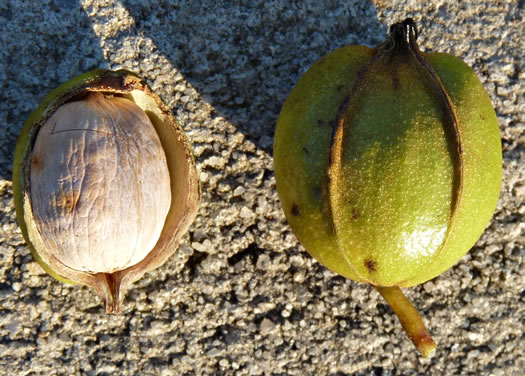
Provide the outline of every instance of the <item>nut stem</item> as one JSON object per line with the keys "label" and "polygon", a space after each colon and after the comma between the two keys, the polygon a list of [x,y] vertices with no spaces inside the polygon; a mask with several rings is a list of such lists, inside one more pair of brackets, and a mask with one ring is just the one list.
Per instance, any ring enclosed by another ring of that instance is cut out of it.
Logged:
{"label": "nut stem", "polygon": [[102,273],[90,274],[91,278],[87,284],[93,288],[105,305],[106,313],[111,314],[116,314],[120,313],[120,307],[125,293],[129,285],[130,284],[123,283],[121,271],[114,273]]}
{"label": "nut stem", "polygon": [[386,287],[374,286],[387,302],[397,316],[402,326],[413,343],[424,358],[428,357],[435,349],[436,345],[431,336],[427,330],[419,313],[402,292],[400,288],[395,286],[391,287]]}

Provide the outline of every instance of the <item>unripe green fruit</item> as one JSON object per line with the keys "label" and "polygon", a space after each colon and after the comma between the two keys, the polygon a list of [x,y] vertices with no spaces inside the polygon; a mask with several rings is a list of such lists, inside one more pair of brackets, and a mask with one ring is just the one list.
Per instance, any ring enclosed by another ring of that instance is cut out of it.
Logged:
{"label": "unripe green fruit", "polygon": [[502,174],[502,159],[498,122],[488,95],[473,70],[455,56],[439,53],[421,53],[416,43],[417,32],[412,19],[392,26],[389,38],[378,47],[349,46],[335,50],[318,61],[301,77],[284,104],[277,125],[274,147],[274,158],[277,187],[285,214],[296,236],[310,254],[328,268],[348,278],[377,286],[384,297],[390,291],[380,287],[395,289],[420,284],[443,273],[465,255],[478,239],[490,220],[498,201]]}

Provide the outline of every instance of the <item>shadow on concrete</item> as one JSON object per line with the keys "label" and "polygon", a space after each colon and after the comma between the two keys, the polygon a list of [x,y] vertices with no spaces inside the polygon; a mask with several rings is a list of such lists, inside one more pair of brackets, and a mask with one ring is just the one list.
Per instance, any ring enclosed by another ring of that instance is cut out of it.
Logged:
{"label": "shadow on concrete", "polygon": [[386,28],[378,22],[375,7],[370,0],[313,2],[306,5],[298,1],[283,10],[281,1],[252,1],[250,6],[242,5],[237,1],[221,2],[216,6],[214,1],[175,2],[163,1],[155,8],[145,3],[132,0],[121,0],[123,5],[135,20],[135,32],[152,39],[158,48],[182,74],[185,78],[220,115],[226,118],[251,141],[267,152],[271,152],[275,125],[282,104],[300,75],[319,58],[337,47],[350,44],[375,45],[383,40],[386,34]]}
{"label": "shadow on concrete", "polygon": [[[302,73],[318,59],[335,48],[350,44],[374,45],[382,41],[386,33],[386,27],[378,22],[375,7],[370,0],[313,2],[306,5],[297,2],[283,10],[279,1],[254,1],[248,6],[236,1],[218,3],[212,0],[198,1],[161,1],[154,6],[149,2],[129,0],[122,0],[122,4],[134,19],[136,25],[125,32],[150,38],[170,62],[214,109],[261,149],[271,152],[275,125],[282,103]],[[12,6],[0,9],[0,31],[5,35],[17,35],[17,40],[7,40],[0,62],[0,79],[5,78],[0,95],[0,179],[11,179],[13,153],[17,136],[25,120],[47,94],[59,84],[91,69],[109,66],[101,51],[99,38],[94,34],[90,20],[78,0],[53,0],[48,3],[11,2]]]}
{"label": "shadow on concrete", "polygon": [[44,2],[9,0],[5,7],[0,5],[0,29],[2,45],[0,56],[0,79],[2,90],[0,90],[0,178],[10,180],[12,172],[12,160],[17,137],[26,119],[48,93],[60,84],[79,74],[97,67],[103,67],[105,63],[100,47],[100,41],[94,33],[89,19],[78,0],[55,0]]}

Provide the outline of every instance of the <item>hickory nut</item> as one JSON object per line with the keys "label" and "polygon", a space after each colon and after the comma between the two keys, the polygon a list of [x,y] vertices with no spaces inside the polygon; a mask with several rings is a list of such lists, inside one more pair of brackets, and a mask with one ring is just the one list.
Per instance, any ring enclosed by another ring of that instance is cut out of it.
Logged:
{"label": "hickory nut", "polygon": [[373,49],[362,46],[348,46],[333,51],[316,63],[302,76],[284,104],[277,125],[274,147],[274,159],[277,188],[286,217],[297,237],[311,255],[328,268],[348,278],[373,285],[392,307],[413,342],[425,357],[436,348],[418,313],[399,289],[416,285],[439,275],[454,265],[475,243],[489,222],[498,201],[502,175],[502,157],[498,121],[488,95],[473,70],[458,58],[447,54],[420,52],[416,40],[418,35],[414,21],[408,19],[392,26],[390,35],[385,42]]}
{"label": "hickory nut", "polygon": [[107,312],[118,312],[125,293],[131,284],[150,270],[163,264],[176,249],[180,239],[194,219],[199,205],[200,193],[196,170],[189,143],[168,109],[140,78],[127,71],[96,70],[85,74],[61,86],[50,94],[27,121],[17,143],[13,176],[17,216],[24,236],[37,260],[49,274],[62,281],[83,284],[92,287],[105,302]]}

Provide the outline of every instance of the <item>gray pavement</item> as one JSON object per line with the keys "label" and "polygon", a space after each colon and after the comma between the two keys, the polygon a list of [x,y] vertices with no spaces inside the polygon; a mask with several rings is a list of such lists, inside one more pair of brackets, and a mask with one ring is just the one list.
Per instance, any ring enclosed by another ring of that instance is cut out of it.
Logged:
{"label": "gray pavement", "polygon": [[[0,345],[0,375],[374,375],[455,375],[520,376],[525,374],[524,308],[525,120],[524,1],[514,1],[328,1],[185,1],[107,0],[98,1],[52,0],[0,0]],[[371,287],[340,278],[309,257],[289,229],[277,198],[271,158],[274,127],[281,105],[300,75],[315,61],[333,49],[348,44],[374,45],[382,41],[390,24],[411,15],[421,27],[420,45],[423,49],[457,54],[476,70],[490,95],[500,122],[504,159],[504,179],[500,202],[492,222],[475,247],[456,266],[434,280],[405,291],[419,309],[439,346],[436,355],[427,361],[420,358],[388,306]],[[193,144],[203,190],[202,208],[175,256],[139,281],[124,300],[122,315],[107,316],[99,300],[88,288],[62,284],[47,276],[34,261],[18,229],[13,206],[11,175],[14,144],[25,119],[51,89],[76,75],[97,67],[128,68],[143,77],[171,108]]]}

